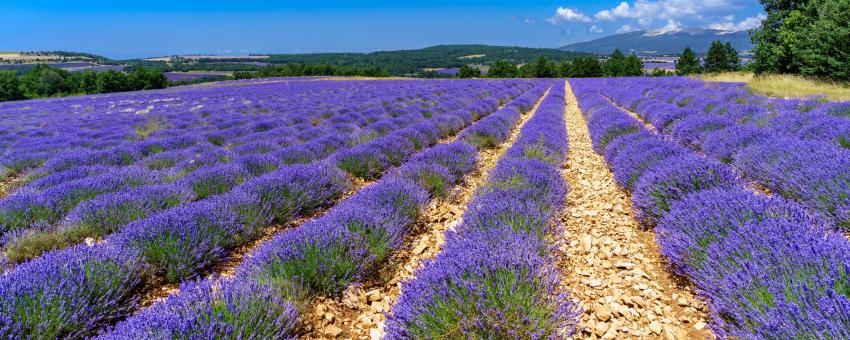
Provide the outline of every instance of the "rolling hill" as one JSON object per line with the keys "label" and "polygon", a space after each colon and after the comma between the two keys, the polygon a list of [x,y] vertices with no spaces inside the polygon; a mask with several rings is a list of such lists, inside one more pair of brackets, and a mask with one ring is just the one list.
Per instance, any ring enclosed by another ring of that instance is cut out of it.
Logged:
{"label": "rolling hill", "polygon": [[[376,65],[386,69],[393,75],[414,74],[430,68],[447,68],[458,67],[468,64],[489,64],[498,60],[507,60],[517,64],[529,62],[542,55],[551,60],[559,60],[570,59],[583,54],[556,49],[478,45],[440,45],[419,49],[407,50],[379,51],[368,53],[326,53],[304,54],[272,54],[262,62],[275,64],[282,63],[327,64],[343,66],[372,66]],[[235,59],[200,59],[199,62],[237,62],[243,60]]]}

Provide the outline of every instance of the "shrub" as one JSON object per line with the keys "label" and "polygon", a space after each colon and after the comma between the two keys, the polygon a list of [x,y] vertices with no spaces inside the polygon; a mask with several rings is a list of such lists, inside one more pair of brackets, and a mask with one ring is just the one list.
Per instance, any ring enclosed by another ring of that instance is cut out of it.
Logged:
{"label": "shrub", "polygon": [[244,239],[244,226],[240,224],[234,212],[224,202],[212,200],[193,203],[177,207],[129,224],[109,242],[115,242],[125,248],[137,251],[141,258],[148,263],[156,275],[171,283],[181,282],[201,274],[203,269],[223,259],[229,249],[238,244],[240,239]]}
{"label": "shrub", "polygon": [[456,177],[451,174],[448,169],[438,164],[429,163],[421,162],[409,162],[398,169],[398,176],[409,180],[417,184],[430,193],[432,197],[446,197],[449,189],[456,181]]}
{"label": "shrub", "polygon": [[32,337],[55,338],[76,338],[94,335],[96,330],[109,322],[127,315],[133,310],[137,292],[144,280],[145,267],[134,254],[112,247],[81,247],[52,252],[22,265],[0,279],[0,322],[5,326],[0,329],[3,338],[25,338]]}
{"label": "shrub", "polygon": [[176,184],[186,186],[194,192],[196,199],[201,200],[209,197],[226,193],[243,182],[249,176],[241,166],[233,164],[226,164],[224,165],[218,165],[199,169],[186,176],[182,177]]}
{"label": "shrub", "polygon": [[479,338],[539,338],[569,336],[575,326],[578,309],[557,287],[559,280],[553,271],[545,270],[545,259],[540,255],[545,243],[535,236],[498,229],[470,233],[462,238],[449,234],[445,248],[430,265],[416,272],[416,279],[405,283],[402,295],[389,316],[386,325],[388,339],[423,338],[450,338],[471,336]]}
{"label": "shrub", "polygon": [[281,168],[280,170],[255,178],[244,184],[240,189],[257,199],[260,205],[275,217],[274,221],[282,224],[303,213],[327,204],[332,200],[339,197],[350,188],[351,184],[343,173],[334,167],[324,164],[317,165],[299,165]]}
{"label": "shrub", "polygon": [[142,311],[111,329],[104,337],[111,339],[132,339],[149,338],[162,339],[179,337],[202,338],[240,339],[244,337],[273,338],[284,336],[295,336],[298,312],[292,303],[280,298],[267,286],[232,280],[217,280],[213,278],[181,284],[179,294],[171,296],[164,301]]}
{"label": "shrub", "polygon": [[671,204],[684,198],[689,194],[703,190],[715,188],[732,188],[740,184],[735,175],[722,164],[704,159],[693,155],[689,155],[669,159],[665,165],[652,169],[638,181],[635,187],[633,199],[637,218],[646,224],[653,225],[665,214],[670,210]]}

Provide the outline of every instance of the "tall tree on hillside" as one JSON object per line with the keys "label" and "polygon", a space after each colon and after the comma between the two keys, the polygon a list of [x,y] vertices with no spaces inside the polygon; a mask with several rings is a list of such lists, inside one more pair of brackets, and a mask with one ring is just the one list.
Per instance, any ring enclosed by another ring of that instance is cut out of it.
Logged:
{"label": "tall tree on hillside", "polygon": [[504,60],[500,60],[492,64],[488,72],[488,77],[495,78],[513,78],[518,76],[519,74],[517,67],[512,63],[508,61]]}
{"label": "tall tree on hillside", "polygon": [[458,78],[477,78],[481,76],[481,72],[480,69],[464,65],[459,68]]}
{"label": "tall tree on hillside", "polygon": [[718,40],[715,40],[711,45],[706,55],[704,63],[704,70],[707,72],[713,72],[732,71],[738,69],[739,65],[739,59],[737,55],[737,51],[728,43],[725,45]]}
{"label": "tall tree on hillside", "polygon": [[675,64],[676,74],[681,76],[686,75],[694,74],[698,74],[702,72],[701,62],[693,51],[690,47],[686,47],[679,58]]}

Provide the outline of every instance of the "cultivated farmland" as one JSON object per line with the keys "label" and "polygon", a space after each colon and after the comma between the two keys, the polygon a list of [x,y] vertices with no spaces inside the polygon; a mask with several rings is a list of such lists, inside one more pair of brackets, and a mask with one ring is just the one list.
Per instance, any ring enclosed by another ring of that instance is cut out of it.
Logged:
{"label": "cultivated farmland", "polygon": [[0,244],[4,273],[0,279],[0,338],[84,338],[125,339],[276,338],[431,339],[480,338],[850,338],[850,246],[844,235],[850,227],[850,103],[810,99],[778,99],[753,95],[739,83],[708,83],[686,77],[636,78],[591,79],[391,80],[332,78],[273,78],[222,82],[158,90],[0,103]]}

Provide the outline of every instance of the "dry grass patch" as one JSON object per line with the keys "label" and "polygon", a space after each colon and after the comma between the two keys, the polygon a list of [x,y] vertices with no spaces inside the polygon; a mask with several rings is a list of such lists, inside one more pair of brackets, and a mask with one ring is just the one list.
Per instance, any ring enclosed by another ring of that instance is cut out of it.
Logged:
{"label": "dry grass patch", "polygon": [[850,85],[844,83],[824,81],[797,75],[767,75],[755,76],[751,73],[743,72],[723,72],[725,73],[706,74],[699,76],[703,81],[718,82],[744,82],[754,92],[758,94],[774,97],[797,97],[826,96],[829,100],[838,101],[846,101],[850,100]]}

